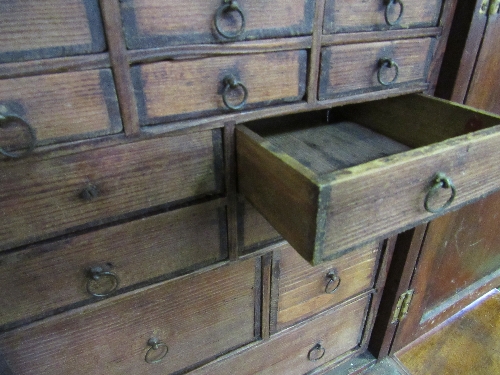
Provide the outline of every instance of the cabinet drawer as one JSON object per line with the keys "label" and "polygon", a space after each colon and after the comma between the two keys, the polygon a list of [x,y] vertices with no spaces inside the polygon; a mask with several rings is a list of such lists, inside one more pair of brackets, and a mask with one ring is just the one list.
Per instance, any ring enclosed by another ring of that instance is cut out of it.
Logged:
{"label": "cabinet drawer", "polygon": [[422,95],[411,95],[333,109],[327,113],[321,111],[275,119],[270,119],[239,126],[236,134],[239,190],[307,261],[317,263],[337,256],[340,252],[375,239],[379,239],[430,220],[438,215],[468,203],[497,189],[500,185],[500,117],[466,107]]}
{"label": "cabinet drawer", "polygon": [[[227,56],[181,61],[170,61],[147,64],[131,67],[139,108],[140,124],[157,123],[167,119],[176,119],[231,111],[228,105],[236,109],[245,109],[282,102],[297,101],[304,97],[306,74],[306,51],[288,51],[281,52],[236,56]],[[234,78],[236,85],[232,85],[225,80],[230,77]],[[245,89],[248,95],[245,101]]]}
{"label": "cabinet drawer", "polygon": [[81,227],[88,222],[99,223],[106,222],[109,218],[188,198],[221,192],[222,160],[220,129],[212,131],[160,138],[39,160],[34,156],[14,162],[4,162],[0,171],[0,199],[2,206],[0,213],[0,250]]}
{"label": "cabinet drawer", "polygon": [[111,70],[107,69],[95,70],[16,78],[0,80],[0,115],[13,116],[11,121],[3,120],[0,129],[2,136],[0,147],[12,152],[21,152],[31,141],[25,125],[15,121],[14,117],[17,116],[24,120],[36,133],[36,145],[93,137],[116,133],[122,131],[122,125]]}
{"label": "cabinet drawer", "polygon": [[302,258],[289,246],[280,251],[279,259],[274,266],[279,268],[274,274],[278,273],[278,279],[273,281],[278,283],[278,293],[276,319],[276,329],[280,330],[320,312],[360,293],[369,290],[373,285],[379,244],[375,242],[352,251],[333,261],[326,262],[320,265],[313,267]]}
{"label": "cabinet drawer", "polygon": [[268,340],[219,361],[205,366],[189,374],[192,375],[231,375],[235,374],[242,375],[274,375],[278,374],[297,375],[305,374],[317,367],[331,361],[340,360],[339,356],[347,355],[358,349],[365,324],[365,317],[370,297],[365,297],[346,305],[321,315],[316,318],[273,336]]}
{"label": "cabinet drawer", "polygon": [[426,82],[428,67],[431,60],[434,39],[429,38],[343,45],[322,48],[321,58],[320,75],[318,95],[321,100],[397,87],[401,85],[412,83],[422,83]]}
{"label": "cabinet drawer", "polygon": [[[219,355],[224,352],[252,341],[254,337],[255,258],[171,282],[163,283],[147,288],[138,293],[131,293],[120,298],[109,299],[95,305],[51,318],[45,321],[0,335],[0,349],[15,374],[62,374],[66,375],[95,374],[135,374],[156,373],[171,374]],[[155,350],[148,342],[154,338],[161,342]],[[145,359],[158,361],[168,348],[168,353],[157,363],[147,363]]]}
{"label": "cabinet drawer", "polygon": [[[58,241],[37,245],[21,251],[0,255],[0,278],[2,307],[0,311],[0,326],[9,326],[9,323],[36,317],[45,313],[87,300],[93,296],[106,297],[137,284],[163,277],[170,277],[226,258],[227,252],[225,229],[225,206],[217,207],[217,201],[160,214]],[[98,279],[94,281],[92,271]]]}
{"label": "cabinet drawer", "polygon": [[441,9],[442,0],[423,0],[419,1],[391,0],[367,0],[361,1],[347,0],[327,0],[325,7],[325,15],[324,19],[323,32],[327,34],[334,33],[365,31],[374,31],[398,28],[404,29],[420,27],[426,27],[437,26],[438,21]]}
{"label": "cabinet drawer", "polygon": [[154,48],[164,46],[191,44],[199,44],[294,36],[311,34],[315,2],[311,0],[305,0],[295,1],[292,6],[287,0],[265,1],[256,2],[245,0],[238,0],[236,9],[231,9],[229,2],[220,0],[195,0],[190,2],[188,7],[178,1],[168,0],[122,0],[121,8],[127,47],[131,49]]}
{"label": "cabinet drawer", "polygon": [[100,12],[97,0],[47,0],[31,2],[15,0],[13,1],[1,1],[0,6],[0,63],[27,60],[92,53],[104,51],[106,46],[101,21]]}

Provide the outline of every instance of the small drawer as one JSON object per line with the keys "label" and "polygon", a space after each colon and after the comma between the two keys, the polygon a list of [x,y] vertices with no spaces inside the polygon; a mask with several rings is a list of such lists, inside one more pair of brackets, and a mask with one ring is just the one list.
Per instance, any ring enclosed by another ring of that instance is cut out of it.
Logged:
{"label": "small drawer", "polygon": [[[16,154],[23,153],[22,149],[52,143],[100,136],[120,132],[122,128],[118,102],[110,69],[103,69],[17,78],[0,80],[0,128],[0,147],[5,150]],[[30,128],[35,133],[34,138],[30,137]]]}
{"label": "small drawer", "polygon": [[329,99],[404,86],[417,83],[421,84],[426,82],[428,68],[432,57],[434,41],[432,38],[402,40],[382,42],[338,45],[322,49],[321,56],[320,76],[318,94],[320,100]]}
{"label": "small drawer", "polygon": [[324,313],[315,318],[272,336],[268,339],[238,352],[238,355],[231,355],[193,371],[190,375],[236,375],[282,375],[297,375],[310,374],[312,370],[325,364],[332,365],[335,361],[340,361],[347,356],[359,352],[370,298],[366,296],[339,308]]}
{"label": "small drawer", "polygon": [[256,260],[252,259],[188,277],[155,285],[138,292],[106,300],[94,305],[79,309],[0,335],[0,351],[15,374],[49,374],[60,375],[106,374],[144,374],[148,373],[165,374],[180,373],[184,368],[196,366],[234,348],[244,345],[254,340]]}
{"label": "small drawer", "polygon": [[0,2],[0,63],[40,59],[94,53],[104,51],[106,47],[99,6],[97,0],[55,0],[33,1],[7,1]]}
{"label": "small drawer", "polygon": [[379,249],[379,243],[375,242],[350,252],[333,261],[326,262],[320,265],[313,267],[308,263],[289,245],[281,250],[274,266],[276,271],[272,273],[277,278],[272,282],[277,284],[277,306],[274,310],[276,314],[276,331],[280,330],[327,309],[347,299],[369,290],[373,286]]}
{"label": "small drawer", "polygon": [[131,68],[139,109],[140,122],[144,125],[163,121],[228,112],[276,103],[297,101],[302,99],[305,93],[307,51],[286,51],[282,52],[217,57],[180,61],[168,61],[135,66]]}
{"label": "small drawer", "polygon": [[4,162],[0,171],[0,199],[2,206],[0,213],[0,250],[23,244],[86,226],[90,223],[99,224],[120,216],[173,202],[222,192],[222,149],[220,128],[215,130],[146,140],[51,158],[38,159],[34,156],[13,162]]}
{"label": "small drawer", "polygon": [[409,95],[321,111],[253,122],[238,126],[236,136],[239,190],[305,259],[315,264],[337,257],[342,252],[373,240],[381,239],[427,221],[499,189],[500,183],[500,117],[470,108],[423,95]]}
{"label": "small drawer", "polygon": [[403,29],[429,27],[437,26],[442,4],[442,0],[424,0],[418,1],[396,0],[369,0],[357,1],[335,0],[326,0],[323,33],[327,34],[366,31],[376,31],[390,29]]}
{"label": "small drawer", "polygon": [[0,255],[0,278],[2,306],[0,310],[0,327],[11,326],[13,322],[30,319],[93,297],[107,297],[132,286],[159,278],[168,278],[223,259],[227,257],[225,206],[219,206],[217,201],[160,214],[57,241],[34,246],[24,250]]}
{"label": "small drawer", "polygon": [[263,1],[257,2],[246,0],[233,1],[219,0],[191,0],[188,7],[181,2],[172,0],[121,0],[121,9],[127,47],[133,49],[155,48],[165,46],[193,44],[202,44],[306,35],[311,34],[315,7],[315,0],[302,0],[296,1],[292,4],[287,0]]}

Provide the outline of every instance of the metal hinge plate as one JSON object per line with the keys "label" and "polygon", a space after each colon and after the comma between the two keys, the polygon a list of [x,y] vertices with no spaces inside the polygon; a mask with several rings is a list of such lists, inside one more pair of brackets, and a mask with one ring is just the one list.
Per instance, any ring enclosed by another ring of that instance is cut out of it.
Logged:
{"label": "metal hinge plate", "polygon": [[396,323],[401,321],[406,317],[414,292],[414,290],[409,290],[405,292],[399,297],[399,299],[396,308],[393,315],[392,323]]}

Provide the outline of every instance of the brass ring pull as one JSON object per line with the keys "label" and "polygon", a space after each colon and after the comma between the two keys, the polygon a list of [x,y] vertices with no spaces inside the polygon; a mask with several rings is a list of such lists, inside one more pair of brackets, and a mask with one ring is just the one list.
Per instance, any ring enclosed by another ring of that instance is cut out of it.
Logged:
{"label": "brass ring pull", "polygon": [[11,113],[0,113],[0,127],[13,122],[20,124],[25,127],[30,137],[30,140],[25,150],[17,152],[8,151],[0,147],[0,153],[5,156],[12,158],[20,158],[28,155],[32,152],[35,147],[37,142],[35,129],[25,120],[21,117],[15,114]]}
{"label": "brass ring pull", "polygon": [[325,348],[319,343],[317,343],[314,347],[310,349],[307,356],[308,360],[313,361],[317,361],[324,357],[324,356],[326,352]]}
{"label": "brass ring pull", "polygon": [[[217,9],[214,20],[215,27],[217,32],[224,38],[233,40],[238,38],[245,30],[246,22],[245,16],[237,1],[233,0],[224,0],[222,5]],[[240,28],[236,31],[232,33],[227,32],[222,29],[219,23],[224,13],[233,11],[237,12],[241,18],[241,24]]]}
{"label": "brass ring pull", "polygon": [[325,289],[325,293],[329,294],[333,294],[339,287],[341,283],[341,278],[337,275],[335,271],[331,270],[333,271],[328,272],[326,276],[329,280],[326,285]]}
{"label": "brass ring pull", "polygon": [[[388,86],[392,84],[397,80],[399,73],[399,67],[397,63],[391,58],[383,58],[379,60],[378,64],[379,66],[377,74],[377,78],[379,83],[385,86]],[[390,69],[394,68],[395,69],[395,73],[393,79],[389,81],[384,81],[382,78],[381,74],[384,67],[386,67]]]}
{"label": "brass ring pull", "polygon": [[[119,280],[118,276],[114,273],[110,271],[106,271],[101,267],[97,266],[91,268],[88,273],[88,278],[86,286],[87,292],[91,295],[97,297],[104,297],[109,295],[117,289],[119,285]],[[95,285],[103,278],[107,279],[111,281],[111,286],[107,290],[103,291],[98,290]]]}
{"label": "brass ring pull", "polygon": [[[441,212],[451,205],[455,198],[456,194],[456,189],[451,179],[443,173],[439,171],[435,176],[431,187],[425,196],[424,207],[428,212],[433,213],[439,213]],[[435,208],[430,206],[429,201],[432,196],[436,194],[440,188],[447,189],[451,189],[451,194],[449,198],[441,207]]]}
{"label": "brass ring pull", "polygon": [[150,338],[148,341],[148,346],[150,346],[145,355],[145,360],[148,364],[152,364],[161,362],[165,357],[168,353],[169,350],[167,345],[159,340],[155,338]]}
{"label": "brass ring pull", "polygon": [[[402,16],[403,16],[404,8],[403,2],[400,0],[386,0],[385,2],[386,6],[384,15],[387,25],[392,26],[398,25]],[[398,3],[400,8],[399,14],[395,21],[391,21],[389,18],[389,14],[390,10],[394,8]]]}
{"label": "brass ring pull", "polygon": [[[222,94],[222,98],[224,103],[226,107],[232,110],[238,110],[243,108],[246,104],[248,96],[248,91],[244,84],[238,81],[234,76],[230,75],[223,78],[224,89]],[[228,93],[232,90],[237,89],[238,87],[242,89],[244,94],[242,101],[238,104],[234,105],[230,103],[227,97]]]}

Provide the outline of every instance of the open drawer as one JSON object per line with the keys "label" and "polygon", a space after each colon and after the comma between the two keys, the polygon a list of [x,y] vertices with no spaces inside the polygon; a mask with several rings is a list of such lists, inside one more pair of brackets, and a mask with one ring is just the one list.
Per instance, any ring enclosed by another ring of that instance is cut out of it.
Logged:
{"label": "open drawer", "polygon": [[422,95],[410,95],[336,108],[328,110],[257,121],[239,125],[236,134],[239,190],[304,258],[313,264],[337,257],[346,251],[375,239],[380,239],[407,229],[479,198],[500,188],[500,117],[460,105]]}

